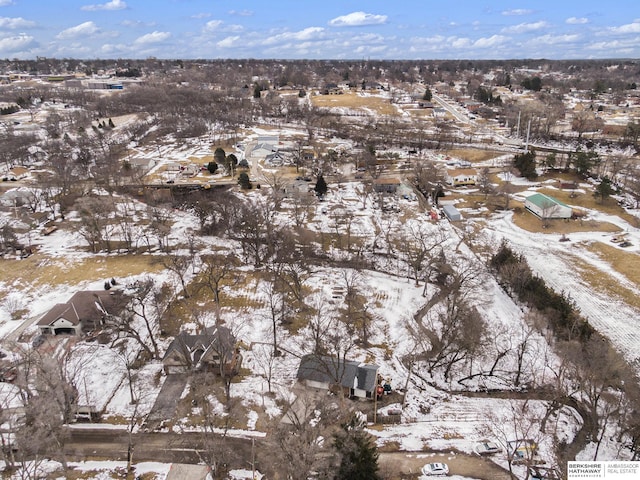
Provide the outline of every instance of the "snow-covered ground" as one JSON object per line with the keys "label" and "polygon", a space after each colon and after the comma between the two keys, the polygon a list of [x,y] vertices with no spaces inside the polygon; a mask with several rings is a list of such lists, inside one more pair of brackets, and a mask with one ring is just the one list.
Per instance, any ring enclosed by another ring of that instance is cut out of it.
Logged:
{"label": "snow-covered ground", "polygon": [[[409,372],[402,359],[413,351],[416,342],[407,332],[406,324],[426,302],[424,283],[417,286],[407,276],[406,266],[392,261],[376,271],[364,270],[359,274],[359,288],[368,296],[370,312],[376,320],[370,343],[386,347],[353,348],[349,355],[354,359],[379,364],[381,376],[391,380],[394,390],[404,391],[403,417],[406,423],[371,430],[380,444],[396,442],[401,450],[450,449],[472,453],[474,443],[487,437],[487,413],[506,416],[517,402],[497,399],[451,396],[442,390],[461,386],[434,379],[435,388]],[[558,242],[558,235],[529,233],[516,227],[507,213],[493,215],[485,224],[485,238],[497,246],[504,237],[524,255],[534,271],[556,290],[569,292],[586,318],[632,361],[637,359],[637,347],[640,343],[640,313],[630,306],[600,295],[581,283],[571,259],[576,256],[609,275],[630,290],[640,293],[640,289],[580,245],[586,242],[601,240],[601,233],[571,234],[571,242]],[[326,201],[315,205],[307,227],[312,232],[329,234],[339,230],[346,236],[344,224],[337,225],[338,218],[349,217],[350,235],[366,242],[365,255],[374,248],[381,253],[387,247],[384,230],[392,231],[392,236],[400,236],[408,228],[422,228],[434,235],[443,235],[443,245],[454,259],[472,264],[481,262],[461,240],[460,230],[446,222],[435,224],[418,211],[418,202],[402,199],[395,200],[398,215],[383,214],[357,182],[332,185]],[[223,310],[223,318],[245,345],[256,345],[244,353],[244,365],[251,372],[232,386],[231,392],[247,407],[246,429],[230,433],[236,435],[264,435],[256,430],[258,415],[277,417],[283,413],[272,396],[268,395],[260,343],[270,342],[269,315],[264,306],[246,311]],[[105,408],[108,415],[127,417],[133,413],[124,359],[104,345],[79,343],[72,354],[83,364],[80,393],[82,400]],[[496,345],[505,337],[513,337],[522,326],[524,313],[489,276],[483,278],[477,307],[496,335]],[[22,306],[27,310],[25,328],[27,334],[35,332],[34,322],[55,304],[66,300],[79,289],[102,289],[103,278],[78,284],[50,283],[35,291],[15,289],[12,285],[0,285],[3,295],[19,295]],[[61,229],[53,235],[32,238],[45,262],[72,262],[91,255],[80,248],[85,242],[76,232]],[[333,298],[332,291],[350,273],[351,269],[317,267],[305,282],[317,302],[324,302],[329,312],[335,312],[343,300]],[[273,360],[273,390],[279,398],[290,399],[299,358],[288,354]],[[160,387],[155,381],[162,366],[156,360],[136,373],[141,402],[136,407],[148,412]],[[568,409],[558,415],[553,432],[541,441],[541,455],[551,457],[553,439],[571,440],[580,424]],[[527,360],[530,372],[543,380],[548,363],[553,364],[553,356],[541,335],[534,335],[535,349]],[[188,212],[174,212],[171,242],[177,243],[197,228],[197,219]],[[211,153],[199,147],[176,149],[163,148],[167,151],[156,152],[168,161],[178,161]],[[628,233],[633,244],[632,251],[640,251],[640,231],[617,217],[606,217],[590,211],[593,218],[615,224]],[[21,324],[10,319],[10,311],[0,307],[0,336],[17,340],[12,334]],[[304,341],[300,336],[283,334],[280,340],[283,350],[304,355]],[[471,389],[499,388],[503,386],[479,377],[464,385]],[[179,291],[177,280],[168,271],[152,274],[159,283],[173,283]],[[140,469],[166,474],[166,466],[138,465]],[[290,206],[285,199],[279,221],[291,223],[286,212]],[[258,285],[253,285],[252,300],[263,301]],[[226,242],[205,239],[212,246],[234,248]],[[328,250],[335,258],[344,255],[335,245]],[[600,458],[618,458],[604,448]],[[493,351],[487,351],[482,361],[491,363]],[[77,467],[92,470],[96,465],[88,463]],[[117,279],[124,285],[138,278]],[[245,196],[258,196],[264,193],[253,191]],[[233,478],[247,478],[239,471]],[[507,356],[505,363],[514,361]]]}

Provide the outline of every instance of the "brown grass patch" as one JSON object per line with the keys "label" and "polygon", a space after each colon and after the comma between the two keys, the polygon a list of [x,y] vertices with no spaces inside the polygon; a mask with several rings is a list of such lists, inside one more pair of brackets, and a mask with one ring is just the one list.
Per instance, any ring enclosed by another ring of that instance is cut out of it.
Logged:
{"label": "brown grass patch", "polygon": [[340,95],[316,95],[311,97],[312,102],[316,107],[331,108],[347,108],[357,110],[372,110],[378,114],[383,115],[398,115],[398,111],[388,98],[370,95],[364,96],[351,92]]}
{"label": "brown grass patch", "polygon": [[146,255],[128,255],[91,257],[75,261],[66,259],[62,262],[37,253],[27,258],[20,260],[0,260],[0,281],[10,285],[12,289],[29,286],[34,287],[38,286],[64,283],[73,285],[102,278],[107,279],[113,278],[117,279],[149,272],[158,272],[163,268],[155,257]]}
{"label": "brown grass patch", "polygon": [[[588,263],[576,256],[573,256],[572,262],[581,279],[593,290],[605,294],[608,298],[619,299],[630,306],[640,309],[640,299],[634,292],[623,286],[614,278],[600,269]],[[620,265],[624,257],[615,255],[611,252],[607,252],[607,248],[598,242],[587,246],[588,249],[600,255],[601,252],[606,252],[604,257],[605,261],[613,260],[612,267],[629,278],[637,283],[637,278],[640,274],[631,271],[629,265],[625,266]],[[636,257],[631,264],[633,265],[638,262]],[[628,252],[627,255],[633,255],[637,257],[637,255]],[[631,272],[631,276],[626,275]]]}
{"label": "brown grass patch", "polygon": [[606,262],[610,264],[614,270],[622,274],[634,284],[640,285],[640,271],[637,267],[639,258],[637,253],[624,250],[618,247],[600,242],[593,242],[586,247],[590,250],[595,253]]}
{"label": "brown grass patch", "polygon": [[478,149],[467,148],[465,149],[453,149],[445,151],[445,154],[454,157],[469,161],[473,163],[486,161],[495,158],[504,154],[503,152],[499,152],[490,150]]}

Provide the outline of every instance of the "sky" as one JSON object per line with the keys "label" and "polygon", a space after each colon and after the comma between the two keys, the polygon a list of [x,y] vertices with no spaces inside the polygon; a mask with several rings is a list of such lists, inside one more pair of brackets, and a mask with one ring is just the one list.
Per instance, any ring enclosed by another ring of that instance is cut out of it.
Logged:
{"label": "sky", "polygon": [[305,0],[0,0],[0,58],[34,59],[38,56],[81,59],[142,58],[191,59],[195,58],[320,59],[503,59],[539,58],[557,59],[640,58],[640,9],[636,0],[539,0],[526,2],[486,0],[399,0],[395,1]]}

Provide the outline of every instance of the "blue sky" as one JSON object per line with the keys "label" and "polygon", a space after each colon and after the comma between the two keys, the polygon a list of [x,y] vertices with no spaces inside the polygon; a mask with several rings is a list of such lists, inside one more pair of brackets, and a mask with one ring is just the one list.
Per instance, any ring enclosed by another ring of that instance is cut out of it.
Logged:
{"label": "blue sky", "polygon": [[300,0],[0,0],[0,58],[32,59],[37,56],[92,59],[97,58],[168,58],[393,59],[636,58],[640,57],[640,9],[636,0],[540,0],[524,2],[484,0],[398,0],[394,1]]}

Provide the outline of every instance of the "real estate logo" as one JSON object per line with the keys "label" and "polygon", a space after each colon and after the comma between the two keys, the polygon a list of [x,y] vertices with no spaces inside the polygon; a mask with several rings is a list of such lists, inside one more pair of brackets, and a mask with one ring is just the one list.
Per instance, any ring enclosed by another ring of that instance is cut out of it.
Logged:
{"label": "real estate logo", "polygon": [[624,462],[612,461],[598,462],[596,461],[568,462],[567,476],[567,480],[607,479],[613,480],[632,479],[640,478],[640,462],[636,461],[628,461]]}

